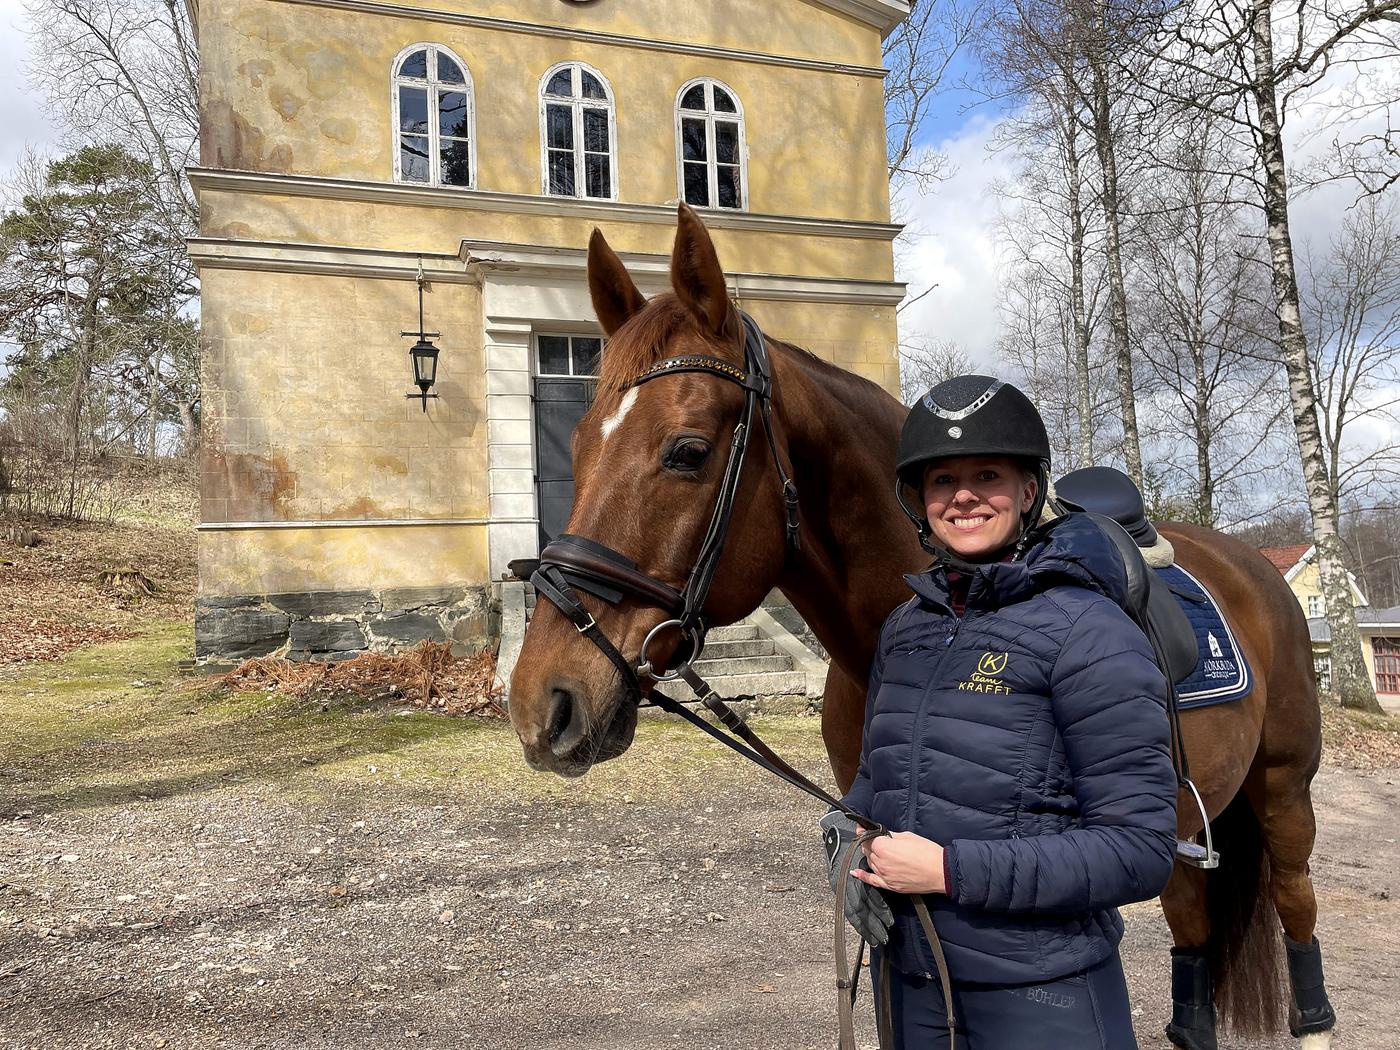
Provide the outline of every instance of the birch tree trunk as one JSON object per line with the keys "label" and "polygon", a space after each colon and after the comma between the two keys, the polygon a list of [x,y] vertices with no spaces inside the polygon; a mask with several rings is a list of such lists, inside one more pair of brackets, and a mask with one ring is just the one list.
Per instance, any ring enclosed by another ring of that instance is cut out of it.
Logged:
{"label": "birch tree trunk", "polygon": [[1101,36],[1090,49],[1092,72],[1092,104],[1096,146],[1102,182],[1101,200],[1105,223],[1105,245],[1110,308],[1110,329],[1117,375],[1119,402],[1122,415],[1124,457],[1128,473],[1141,490],[1144,483],[1128,325],[1127,300],[1121,254],[1120,192],[1110,102]]}
{"label": "birch tree trunk", "polygon": [[1078,119],[1073,110],[1072,95],[1066,99],[1066,139],[1065,150],[1070,226],[1071,306],[1074,334],[1074,356],[1076,407],[1078,430],[1076,445],[1077,468],[1094,465],[1094,426],[1090,371],[1090,337],[1085,296],[1084,264],[1087,227],[1081,200],[1081,185],[1080,156],[1077,143]]}
{"label": "birch tree trunk", "polygon": [[1257,147],[1263,170],[1263,199],[1282,354],[1288,382],[1293,421],[1303,469],[1331,642],[1331,680],[1343,706],[1383,714],[1364,664],[1361,641],[1352,603],[1345,554],[1339,527],[1339,511],[1329,479],[1301,313],[1289,218],[1285,149],[1278,107],[1270,4],[1254,4],[1249,26],[1255,69],[1254,94],[1258,117]]}

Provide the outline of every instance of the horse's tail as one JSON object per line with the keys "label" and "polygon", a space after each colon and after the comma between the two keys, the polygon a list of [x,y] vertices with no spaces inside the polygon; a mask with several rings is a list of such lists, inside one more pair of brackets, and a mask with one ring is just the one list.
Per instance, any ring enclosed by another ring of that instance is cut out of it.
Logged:
{"label": "horse's tail", "polygon": [[1273,904],[1271,889],[1271,867],[1259,823],[1242,790],[1212,823],[1213,837],[1221,856],[1220,867],[1207,872],[1207,909],[1211,932],[1207,947],[1220,1021],[1235,1033],[1246,1038],[1262,1038],[1276,1034],[1281,1028],[1285,1007],[1280,926]]}

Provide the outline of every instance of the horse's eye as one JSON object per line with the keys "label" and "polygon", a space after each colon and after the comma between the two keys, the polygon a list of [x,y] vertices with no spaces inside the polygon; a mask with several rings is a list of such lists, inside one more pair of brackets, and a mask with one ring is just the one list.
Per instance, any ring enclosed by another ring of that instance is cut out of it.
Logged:
{"label": "horse's eye", "polygon": [[675,442],[663,455],[663,464],[667,469],[685,472],[693,472],[699,470],[709,457],[711,449],[708,443],[702,440],[691,438]]}

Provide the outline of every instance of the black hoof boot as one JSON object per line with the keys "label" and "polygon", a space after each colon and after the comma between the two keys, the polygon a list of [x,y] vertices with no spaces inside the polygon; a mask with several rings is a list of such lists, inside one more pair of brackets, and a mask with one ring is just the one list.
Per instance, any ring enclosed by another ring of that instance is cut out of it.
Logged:
{"label": "black hoof boot", "polygon": [[1309,945],[1300,944],[1286,938],[1287,959],[1294,1006],[1290,1019],[1290,1031],[1296,1037],[1332,1030],[1336,1022],[1336,1016],[1326,994],[1319,941],[1315,937]]}
{"label": "black hoof boot", "polygon": [[1216,1019],[1209,963],[1202,950],[1173,948],[1171,952],[1173,1013],[1171,1022],[1166,1026],[1166,1034],[1170,1042],[1183,1050],[1217,1050]]}

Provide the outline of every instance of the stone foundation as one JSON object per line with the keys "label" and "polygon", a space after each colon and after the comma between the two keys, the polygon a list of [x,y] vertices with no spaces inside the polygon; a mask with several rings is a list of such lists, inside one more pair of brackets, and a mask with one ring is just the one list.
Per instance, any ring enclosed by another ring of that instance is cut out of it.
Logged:
{"label": "stone foundation", "polygon": [[195,660],[202,664],[233,664],[252,657],[278,655],[293,660],[344,660],[367,651],[395,652],[425,640],[451,643],[453,655],[473,655],[494,644],[500,630],[500,606],[488,586],[442,586],[362,590],[324,591],[200,598],[196,601]]}

